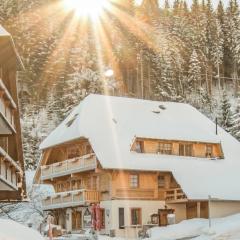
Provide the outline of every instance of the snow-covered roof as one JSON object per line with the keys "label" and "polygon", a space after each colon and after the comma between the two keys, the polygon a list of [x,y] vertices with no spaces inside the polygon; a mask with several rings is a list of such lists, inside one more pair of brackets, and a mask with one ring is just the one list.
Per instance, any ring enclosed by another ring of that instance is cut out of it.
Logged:
{"label": "snow-covered roof", "polygon": [[0,24],[0,36],[10,36],[10,35]]}
{"label": "snow-covered roof", "polygon": [[[189,199],[207,199],[209,194],[214,198],[226,200],[240,200],[240,189],[238,185],[240,181],[240,176],[239,172],[240,166],[240,143],[234,138],[219,127],[217,136],[215,133],[215,124],[197,110],[188,104],[168,102],[161,102],[127,98],[96,95],[90,95],[83,100],[59,126],[44,140],[40,146],[41,149],[45,149],[80,138],[88,138],[103,168],[108,169],[120,169],[154,171],[171,171],[178,182]],[[136,137],[175,140],[193,141],[215,143],[221,143],[224,155],[224,159],[220,160],[213,160],[201,158],[154,154],[138,153],[130,151],[131,145]]]}

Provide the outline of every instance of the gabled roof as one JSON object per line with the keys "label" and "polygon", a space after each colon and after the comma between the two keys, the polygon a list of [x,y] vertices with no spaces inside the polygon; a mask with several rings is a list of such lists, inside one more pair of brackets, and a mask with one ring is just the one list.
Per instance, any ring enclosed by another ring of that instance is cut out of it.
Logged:
{"label": "gabled roof", "polygon": [[[240,200],[240,189],[238,185],[240,181],[240,143],[234,138],[219,127],[217,136],[215,133],[215,124],[210,120],[190,105],[181,103],[165,102],[161,102],[127,98],[96,95],[90,95],[84,99],[60,125],[44,140],[40,146],[41,149],[45,149],[80,138],[88,138],[103,168],[108,169],[119,169],[149,171],[171,171],[178,182],[189,199],[207,199],[209,194],[214,198],[226,200]],[[136,153],[130,151],[131,145],[136,137],[173,140],[196,141],[210,143],[221,143],[225,158],[221,160],[212,160],[200,158]]]}
{"label": "gabled roof", "polygon": [[0,40],[3,39],[7,39],[10,46],[11,46],[12,50],[16,56],[16,57],[21,68],[24,69],[24,66],[22,61],[17,51],[12,37],[10,33],[8,32],[0,25]]}

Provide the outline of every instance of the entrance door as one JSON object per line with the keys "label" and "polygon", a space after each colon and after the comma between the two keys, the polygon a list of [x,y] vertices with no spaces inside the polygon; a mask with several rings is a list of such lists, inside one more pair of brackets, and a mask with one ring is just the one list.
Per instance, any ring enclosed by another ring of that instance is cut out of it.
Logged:
{"label": "entrance door", "polygon": [[119,229],[123,229],[125,224],[124,219],[124,208],[119,208]]}
{"label": "entrance door", "polygon": [[168,214],[173,214],[174,212],[174,210],[172,209],[160,209],[158,210],[159,218],[159,226],[164,226],[168,225],[168,220],[167,218]]}
{"label": "entrance door", "polygon": [[72,229],[75,230],[81,230],[82,228],[82,212],[80,211],[73,211],[72,214]]}

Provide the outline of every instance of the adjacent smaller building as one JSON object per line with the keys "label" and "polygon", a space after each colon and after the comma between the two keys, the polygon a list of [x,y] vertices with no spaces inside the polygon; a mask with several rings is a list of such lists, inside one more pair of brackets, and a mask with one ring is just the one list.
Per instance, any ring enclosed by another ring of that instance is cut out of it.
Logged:
{"label": "adjacent smaller building", "polygon": [[25,194],[24,165],[22,147],[21,133],[19,112],[16,77],[17,77],[17,66],[23,67],[20,59],[16,51],[13,40],[10,34],[0,25],[0,201],[18,200],[22,200]]}
{"label": "adjacent smaller building", "polygon": [[197,110],[189,105],[181,103],[149,101],[145,100],[97,95],[88,95],[72,112],[43,142],[40,147],[43,151],[43,156],[36,173],[35,178],[36,183],[52,184],[57,192],[43,200],[43,209],[54,214],[56,224],[60,225],[68,231],[77,231],[94,226],[106,234],[121,236],[127,234],[132,236],[140,226],[154,224],[163,226],[167,224],[167,215],[174,212],[176,216],[176,222],[186,219],[198,217],[206,218],[224,216],[235,213],[240,211],[240,192],[238,184],[240,177],[238,170],[240,166],[240,143],[218,126],[216,131],[216,125]]}

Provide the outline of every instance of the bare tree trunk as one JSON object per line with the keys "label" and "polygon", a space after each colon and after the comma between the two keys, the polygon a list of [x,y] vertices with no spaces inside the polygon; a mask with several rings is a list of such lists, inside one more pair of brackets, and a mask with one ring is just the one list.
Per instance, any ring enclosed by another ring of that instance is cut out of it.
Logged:
{"label": "bare tree trunk", "polygon": [[143,68],[143,61],[142,56],[142,52],[141,50],[140,57],[141,71],[141,97],[143,100],[144,96],[144,83]]}
{"label": "bare tree trunk", "polygon": [[148,64],[148,96],[150,99],[151,95],[151,70],[150,61]]}
{"label": "bare tree trunk", "polygon": [[217,66],[217,70],[218,82],[218,87],[220,93],[221,88],[221,84],[220,71],[220,66],[218,62]]}

